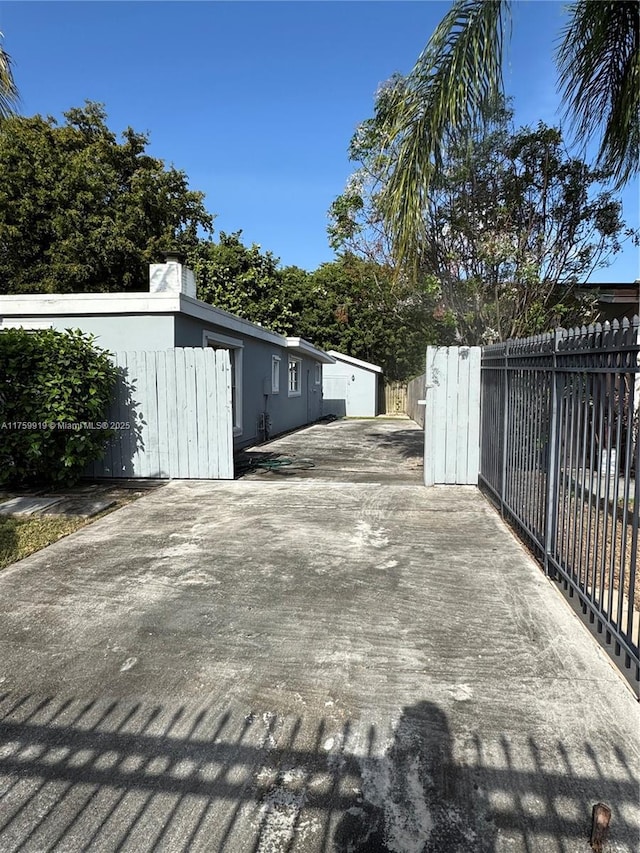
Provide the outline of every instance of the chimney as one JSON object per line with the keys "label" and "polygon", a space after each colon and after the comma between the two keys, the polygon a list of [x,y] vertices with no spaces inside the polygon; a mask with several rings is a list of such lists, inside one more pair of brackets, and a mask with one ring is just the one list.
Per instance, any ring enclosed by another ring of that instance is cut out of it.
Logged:
{"label": "chimney", "polygon": [[165,262],[160,264],[151,264],[149,273],[150,283],[149,289],[151,293],[169,292],[174,293],[181,293],[195,299],[196,295],[196,285],[194,273],[184,265],[185,257],[181,252],[167,252]]}

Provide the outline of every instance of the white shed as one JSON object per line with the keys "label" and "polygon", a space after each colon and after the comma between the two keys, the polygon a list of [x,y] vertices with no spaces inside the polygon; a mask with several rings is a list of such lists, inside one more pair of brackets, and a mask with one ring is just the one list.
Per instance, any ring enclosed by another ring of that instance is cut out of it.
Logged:
{"label": "white shed", "polygon": [[380,367],[336,351],[327,351],[335,360],[335,364],[325,364],[323,368],[323,415],[329,415],[356,417],[375,417],[378,413],[378,384],[382,371]]}

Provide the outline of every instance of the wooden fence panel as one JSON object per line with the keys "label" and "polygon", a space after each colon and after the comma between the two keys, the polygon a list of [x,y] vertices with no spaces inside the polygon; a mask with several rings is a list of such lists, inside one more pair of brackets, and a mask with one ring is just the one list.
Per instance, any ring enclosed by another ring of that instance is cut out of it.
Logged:
{"label": "wooden fence panel", "polygon": [[480,388],[480,347],[428,347],[427,354],[425,423],[425,462],[424,469],[425,485],[446,484],[468,484],[477,485],[479,458]]}
{"label": "wooden fence panel", "polygon": [[[114,437],[107,444],[103,459],[88,467],[87,475],[98,477],[234,479],[230,355],[227,350],[177,348],[168,351],[118,352],[112,357],[121,374],[114,393],[114,401],[106,419],[115,425]],[[117,425],[128,424],[128,428]]]}
{"label": "wooden fence panel", "polygon": [[407,399],[406,414],[422,427],[424,427],[425,421],[425,396],[426,374],[424,374],[409,381],[407,385]]}
{"label": "wooden fence panel", "polygon": [[390,415],[407,413],[407,384],[403,382],[392,382],[385,385],[385,413]]}

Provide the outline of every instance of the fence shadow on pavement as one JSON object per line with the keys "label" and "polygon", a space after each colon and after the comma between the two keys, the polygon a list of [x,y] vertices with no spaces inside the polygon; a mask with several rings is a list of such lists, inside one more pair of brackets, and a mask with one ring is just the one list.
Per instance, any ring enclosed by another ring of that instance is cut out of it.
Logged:
{"label": "fence shadow on pavement", "polygon": [[422,460],[424,455],[424,430],[414,428],[412,429],[403,429],[386,432],[377,431],[373,430],[367,434],[367,438],[378,447],[381,447],[398,453],[402,458],[410,460]]}
{"label": "fence shadow on pavement", "polygon": [[390,738],[365,721],[334,721],[255,711],[244,714],[206,705],[165,707],[140,701],[0,695],[0,849],[4,851],[168,851],[326,851],[366,853],[410,851],[495,851],[497,836],[512,840],[509,850],[571,851],[586,847],[592,803],[602,799],[613,807],[612,832],[620,850],[631,850],[638,831],[636,811],[638,786],[625,746],[613,745],[613,760],[585,742],[579,753],[560,742],[542,744],[532,736],[526,744],[512,743],[506,734],[490,745],[473,736],[464,745],[464,759],[456,758],[447,715],[434,703],[425,701],[406,708]]}

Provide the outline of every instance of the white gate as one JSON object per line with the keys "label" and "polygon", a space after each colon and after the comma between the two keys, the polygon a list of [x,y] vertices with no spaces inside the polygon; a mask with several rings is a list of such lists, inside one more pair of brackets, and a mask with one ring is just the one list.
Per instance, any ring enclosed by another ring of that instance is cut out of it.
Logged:
{"label": "white gate", "polygon": [[86,475],[95,477],[148,478],[234,479],[233,459],[231,370],[228,351],[209,348],[177,348],[164,351],[118,352],[113,357],[121,376],[117,384],[114,401],[107,417],[114,434],[108,444],[103,458],[89,466]]}
{"label": "white gate", "polygon": [[426,486],[438,484],[466,484],[477,485],[479,468],[480,390],[481,347],[427,347],[425,414],[424,478]]}

